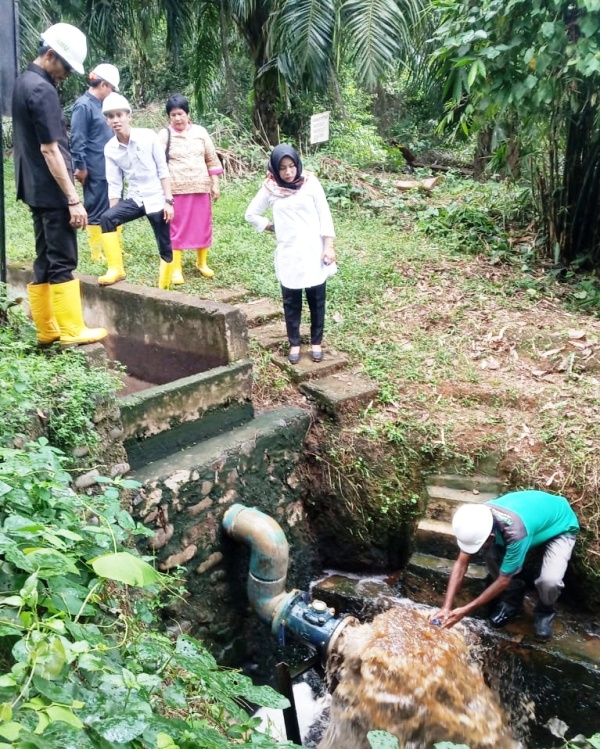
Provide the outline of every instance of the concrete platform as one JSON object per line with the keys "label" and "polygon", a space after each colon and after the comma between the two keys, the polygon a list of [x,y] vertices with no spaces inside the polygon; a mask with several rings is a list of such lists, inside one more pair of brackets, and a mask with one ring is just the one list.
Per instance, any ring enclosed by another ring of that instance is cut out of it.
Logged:
{"label": "concrete platform", "polygon": [[[249,330],[249,337],[255,340],[264,350],[272,350],[282,348],[287,348],[288,344],[285,322],[281,319]],[[304,344],[308,343],[309,339],[309,329],[307,325],[301,325],[301,337]]]}
{"label": "concrete platform", "polygon": [[278,353],[274,353],[271,358],[274,364],[287,373],[291,380],[297,383],[306,381],[315,378],[321,378],[331,375],[347,366],[349,362],[348,356],[333,349],[327,349],[324,353],[324,358],[322,362],[318,363],[314,363],[310,356],[310,352],[306,350],[302,351],[300,361],[295,365],[291,365],[287,358],[287,354],[283,355]]}
{"label": "concrete platform", "polygon": [[[416,602],[438,607],[442,605],[449,577],[454,560],[436,557],[428,554],[414,553],[411,557],[404,572],[402,579],[402,587],[405,594],[412,600]],[[474,563],[470,564],[455,602],[456,606],[463,605],[477,596],[484,590],[487,571],[484,565]]]}
{"label": "concrete platform", "polygon": [[254,328],[272,320],[283,316],[283,309],[281,305],[274,303],[271,299],[265,298],[261,298],[246,302],[240,303],[235,305],[237,309],[243,312],[246,317],[247,323],[249,328]]}
{"label": "concrete platform", "polygon": [[416,550],[422,553],[436,556],[453,560],[458,554],[458,548],[455,535],[449,522],[442,520],[436,520],[425,518],[419,521],[415,538]]}
{"label": "concrete platform", "polygon": [[300,384],[299,389],[310,398],[314,400],[319,408],[335,418],[339,418],[346,414],[355,412],[360,408],[364,407],[377,396],[378,388],[376,384],[360,372],[345,371],[314,380],[309,380]]}

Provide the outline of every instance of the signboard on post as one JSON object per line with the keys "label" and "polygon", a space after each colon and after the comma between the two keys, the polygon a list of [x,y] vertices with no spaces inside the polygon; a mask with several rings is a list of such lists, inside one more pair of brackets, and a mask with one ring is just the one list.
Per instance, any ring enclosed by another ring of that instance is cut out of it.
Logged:
{"label": "signboard on post", "polygon": [[315,144],[325,142],[329,140],[329,128],[330,112],[328,111],[311,116],[310,140],[311,144]]}

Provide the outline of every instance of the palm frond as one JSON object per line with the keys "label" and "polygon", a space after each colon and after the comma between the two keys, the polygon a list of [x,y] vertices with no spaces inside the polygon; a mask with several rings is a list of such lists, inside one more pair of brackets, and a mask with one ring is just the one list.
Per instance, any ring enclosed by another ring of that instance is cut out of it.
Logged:
{"label": "palm frond", "polygon": [[281,10],[276,16],[271,29],[270,51],[288,59],[290,64],[284,67],[294,70],[296,77],[307,77],[318,86],[326,83],[332,60],[336,13],[334,0],[287,0],[281,4]]}
{"label": "palm frond", "polygon": [[423,6],[422,0],[345,0],[341,7],[341,25],[344,44],[348,58],[354,63],[359,80],[371,90],[412,45],[411,37],[421,18]]}

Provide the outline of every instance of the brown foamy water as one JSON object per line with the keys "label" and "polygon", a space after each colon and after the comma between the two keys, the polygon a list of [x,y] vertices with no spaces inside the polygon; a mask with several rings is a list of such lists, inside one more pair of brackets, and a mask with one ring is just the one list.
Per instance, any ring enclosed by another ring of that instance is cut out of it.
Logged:
{"label": "brown foamy water", "polygon": [[402,749],[430,749],[436,742],[447,741],[466,745],[471,749],[517,749],[523,745],[514,740],[507,725],[506,717],[469,653],[469,647],[460,629],[444,630],[430,624],[424,613],[413,609],[397,607],[377,616],[371,623],[345,628],[328,663],[328,676],[335,687],[331,707],[331,721],[318,749],[370,749],[366,734],[371,730],[385,730],[397,737]]}

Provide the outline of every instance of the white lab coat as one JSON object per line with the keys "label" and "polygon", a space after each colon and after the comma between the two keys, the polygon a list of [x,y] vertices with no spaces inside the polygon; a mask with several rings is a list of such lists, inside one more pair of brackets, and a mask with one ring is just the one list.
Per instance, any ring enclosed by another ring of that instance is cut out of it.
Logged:
{"label": "white lab coat", "polygon": [[256,227],[257,231],[262,232],[270,222],[263,214],[271,205],[277,243],[274,258],[276,277],[283,286],[291,289],[308,288],[322,284],[338,270],[335,263],[328,266],[323,265],[324,237],[336,237],[331,214],[324,191],[317,177],[310,173],[303,185],[294,193],[284,197],[276,196],[262,186],[246,210],[245,219]]}

